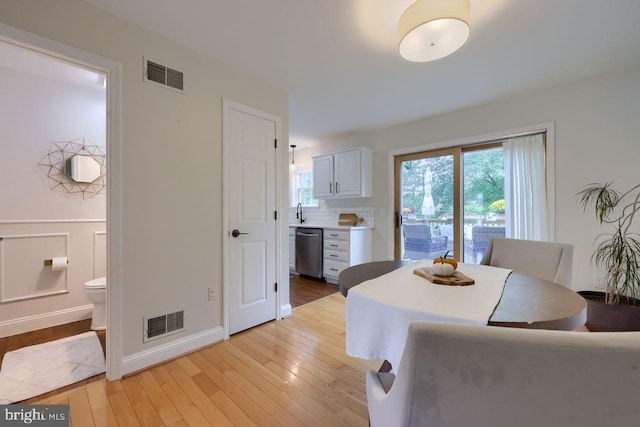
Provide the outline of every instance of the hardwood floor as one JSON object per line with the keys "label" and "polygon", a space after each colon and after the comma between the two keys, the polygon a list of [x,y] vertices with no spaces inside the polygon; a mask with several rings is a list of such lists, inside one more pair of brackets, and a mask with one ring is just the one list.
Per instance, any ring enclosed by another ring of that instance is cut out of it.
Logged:
{"label": "hardwood floor", "polygon": [[337,285],[328,284],[322,280],[290,274],[290,303],[293,308],[312,302],[337,292],[340,290]]}
{"label": "hardwood floor", "polygon": [[[25,346],[39,344],[90,331],[91,319],[85,320],[8,337],[0,338],[0,364],[5,353]],[[329,284],[321,280],[295,275],[290,275],[290,297],[292,308],[296,308],[338,292],[338,286]],[[105,379],[105,375],[103,374],[21,402],[25,404],[34,403],[90,383]],[[106,336],[105,331],[96,331],[103,348],[106,354]]]}
{"label": "hardwood floor", "polygon": [[45,404],[70,404],[71,426],[264,426],[367,426],[368,422],[365,388],[365,374],[367,370],[377,370],[381,361],[365,361],[346,356],[344,345],[344,298],[339,293],[295,309],[293,317],[268,323],[235,335],[230,339],[117,381],[109,382],[103,379],[49,397],[36,403]]}

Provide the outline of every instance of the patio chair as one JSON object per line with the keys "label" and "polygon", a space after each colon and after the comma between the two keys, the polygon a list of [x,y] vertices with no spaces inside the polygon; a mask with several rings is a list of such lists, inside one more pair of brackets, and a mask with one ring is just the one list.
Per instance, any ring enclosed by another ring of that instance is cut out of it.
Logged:
{"label": "patio chair", "polygon": [[472,254],[474,257],[479,254],[481,255],[485,253],[491,239],[495,237],[505,237],[505,226],[496,226],[476,225],[472,227]]}
{"label": "patio chair", "polygon": [[448,240],[448,236],[432,236],[430,226],[426,224],[403,224],[404,244],[404,258],[413,259],[411,260],[430,258],[444,255],[447,249]]}

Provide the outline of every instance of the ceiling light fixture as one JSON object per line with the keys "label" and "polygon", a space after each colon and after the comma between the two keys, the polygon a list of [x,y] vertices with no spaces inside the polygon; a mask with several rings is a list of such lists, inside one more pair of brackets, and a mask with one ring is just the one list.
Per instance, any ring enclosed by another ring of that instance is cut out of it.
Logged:
{"label": "ceiling light fixture", "polygon": [[470,7],[470,0],[418,0],[407,9],[400,18],[398,26],[400,37],[399,52],[402,57],[411,62],[427,62],[442,58],[456,51],[467,41],[470,31],[469,25]]}
{"label": "ceiling light fixture", "polygon": [[295,167],[295,151],[296,145],[294,144],[290,145],[290,146],[292,150],[292,159],[290,168],[293,170]]}

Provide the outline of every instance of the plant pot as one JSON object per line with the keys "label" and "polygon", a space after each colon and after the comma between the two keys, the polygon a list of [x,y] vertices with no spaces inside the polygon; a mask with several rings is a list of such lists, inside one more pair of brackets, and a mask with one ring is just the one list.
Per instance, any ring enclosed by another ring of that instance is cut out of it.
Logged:
{"label": "plant pot", "polygon": [[[586,327],[592,332],[610,332],[633,331],[640,331],[640,305],[635,306],[604,304],[604,298],[605,294],[603,292],[585,291],[580,291],[577,293],[584,297],[587,303],[587,318]],[[640,302],[636,300],[636,304],[640,304]]]}

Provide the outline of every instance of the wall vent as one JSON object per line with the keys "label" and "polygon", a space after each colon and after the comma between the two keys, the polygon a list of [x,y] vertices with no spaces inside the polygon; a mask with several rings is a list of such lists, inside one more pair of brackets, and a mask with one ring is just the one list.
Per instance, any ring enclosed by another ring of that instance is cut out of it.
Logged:
{"label": "wall vent", "polygon": [[143,342],[147,342],[156,339],[175,333],[179,332],[185,329],[185,321],[184,310],[180,310],[178,311],[164,314],[152,317],[144,317],[144,327]]}
{"label": "wall vent", "polygon": [[162,86],[163,87],[183,93],[185,93],[184,88],[184,74],[181,72],[161,64],[156,61],[153,61],[145,57],[144,60],[144,81]]}

